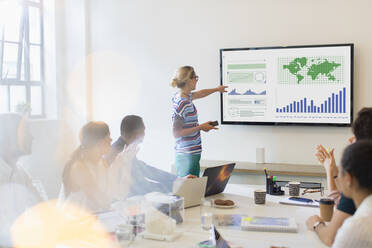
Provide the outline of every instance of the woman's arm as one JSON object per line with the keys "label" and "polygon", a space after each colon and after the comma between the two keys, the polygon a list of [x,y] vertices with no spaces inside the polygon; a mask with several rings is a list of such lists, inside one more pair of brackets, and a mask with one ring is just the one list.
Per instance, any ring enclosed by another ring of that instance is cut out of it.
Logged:
{"label": "woman's arm", "polygon": [[211,94],[216,92],[220,92],[222,93],[227,92],[226,89],[229,86],[218,86],[220,87],[209,89],[205,89],[192,93],[192,96],[193,100],[205,97]]}
{"label": "woman's arm", "polygon": [[[334,242],[337,232],[342,225],[345,219],[346,219],[352,215],[350,215],[337,209],[335,209],[335,211],[330,222],[327,225],[323,224],[320,225],[314,230],[317,234],[319,238],[322,242],[328,246],[331,246]],[[318,221],[322,221],[319,216],[316,215],[311,217],[307,220],[307,226],[309,230],[313,230],[313,225]]]}
{"label": "woman's arm", "polygon": [[322,145],[318,145],[320,146],[317,146],[317,151],[316,156],[319,162],[322,163],[326,171],[328,191],[330,192],[335,191],[337,191],[337,187],[335,181],[335,177],[337,177],[338,172],[334,156],[334,148],[330,151],[326,150]]}
{"label": "woman's arm", "polygon": [[173,123],[173,134],[175,138],[183,137],[198,131],[202,131],[207,132],[213,129],[218,129],[211,125],[210,126],[210,122],[207,122],[202,124],[195,127],[187,128],[183,128],[183,120],[181,117],[177,116],[176,116]]}
{"label": "woman's arm", "polygon": [[109,197],[97,187],[97,181],[94,180],[87,169],[82,164],[78,162],[73,165],[70,172],[69,183],[71,186],[72,192],[83,192],[87,197],[90,201],[94,202],[95,206],[99,208],[105,208],[110,201]]}

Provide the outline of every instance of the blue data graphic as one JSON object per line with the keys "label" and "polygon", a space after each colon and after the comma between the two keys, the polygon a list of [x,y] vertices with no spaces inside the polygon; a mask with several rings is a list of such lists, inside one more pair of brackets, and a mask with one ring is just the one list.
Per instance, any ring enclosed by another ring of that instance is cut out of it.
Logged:
{"label": "blue data graphic", "polygon": [[258,92],[258,93],[253,91],[253,90],[250,89],[243,93],[242,94],[237,92],[236,89],[233,89],[232,91],[227,94],[230,95],[255,95],[253,96],[262,95],[266,95],[266,90],[262,91],[263,92]]}
{"label": "blue data graphic", "polygon": [[344,88],[338,92],[334,93],[330,96],[324,102],[319,105],[316,105],[314,100],[306,98],[306,97],[299,101],[295,101],[283,107],[276,108],[276,113],[334,113],[339,114],[346,113],[346,88]]}

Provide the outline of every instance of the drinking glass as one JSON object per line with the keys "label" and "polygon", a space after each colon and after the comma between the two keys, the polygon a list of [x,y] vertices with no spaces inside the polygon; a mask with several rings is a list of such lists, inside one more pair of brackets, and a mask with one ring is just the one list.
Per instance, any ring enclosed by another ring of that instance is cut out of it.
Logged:
{"label": "drinking glass", "polygon": [[201,226],[203,230],[209,230],[212,228],[213,220],[213,200],[210,200],[203,198],[201,200],[200,210],[201,222]]}

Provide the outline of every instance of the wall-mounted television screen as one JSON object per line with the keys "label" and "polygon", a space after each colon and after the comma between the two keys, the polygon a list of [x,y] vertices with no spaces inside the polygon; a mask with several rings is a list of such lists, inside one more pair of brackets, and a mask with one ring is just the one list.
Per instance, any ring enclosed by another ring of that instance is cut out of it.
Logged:
{"label": "wall-mounted television screen", "polygon": [[221,94],[221,124],[278,125],[319,125],[350,126],[352,122],[353,94],[353,44],[335,44],[333,45],[291,46],[283,47],[267,47],[220,49],[220,63],[221,85],[228,86],[227,93]]}

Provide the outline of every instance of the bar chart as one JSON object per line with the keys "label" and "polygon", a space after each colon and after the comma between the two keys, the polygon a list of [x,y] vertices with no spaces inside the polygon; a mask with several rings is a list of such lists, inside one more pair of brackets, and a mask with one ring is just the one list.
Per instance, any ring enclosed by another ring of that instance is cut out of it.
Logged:
{"label": "bar chart", "polygon": [[346,88],[343,89],[331,94],[323,103],[317,105],[313,99],[309,99],[306,97],[298,101],[294,101],[286,106],[276,108],[276,113],[336,113],[340,114],[342,113],[346,113]]}

